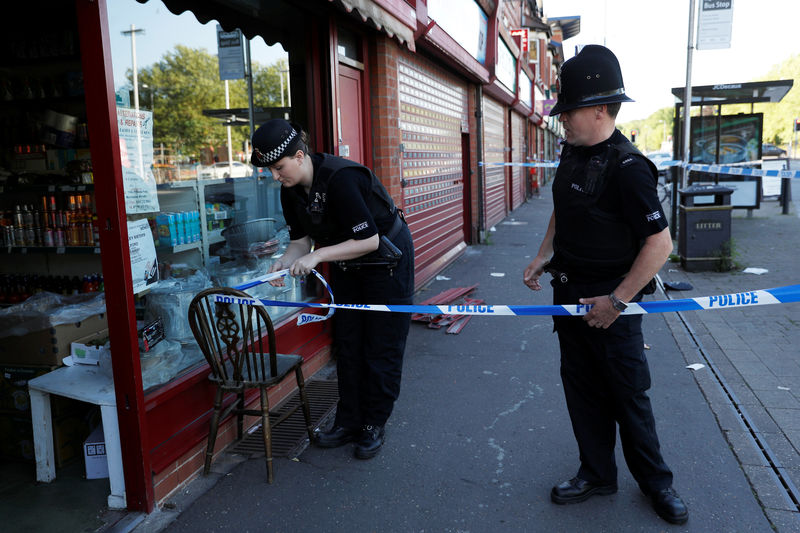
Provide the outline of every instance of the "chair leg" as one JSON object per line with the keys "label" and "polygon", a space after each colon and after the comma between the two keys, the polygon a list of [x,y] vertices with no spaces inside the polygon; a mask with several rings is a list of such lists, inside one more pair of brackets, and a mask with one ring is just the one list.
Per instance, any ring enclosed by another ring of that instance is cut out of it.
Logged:
{"label": "chair leg", "polygon": [[305,389],[305,382],[301,366],[299,364],[295,370],[299,393],[304,416],[310,443],[313,443],[314,437],[309,404]]}
{"label": "chair leg", "polygon": [[238,441],[242,440],[243,436],[243,430],[244,414],[242,411],[246,408],[244,391],[238,392],[237,399],[238,404],[237,411],[237,439]]}
{"label": "chair leg", "polygon": [[204,467],[204,475],[208,475],[213,457],[215,443],[218,431],[218,427],[222,405],[223,392],[221,388],[217,388],[215,396],[213,411],[210,421],[210,427]]}
{"label": "chair leg", "polygon": [[272,449],[271,430],[269,414],[269,403],[267,391],[265,387],[261,387],[260,392],[262,415],[262,429],[266,461],[268,483],[273,483],[273,464]]}

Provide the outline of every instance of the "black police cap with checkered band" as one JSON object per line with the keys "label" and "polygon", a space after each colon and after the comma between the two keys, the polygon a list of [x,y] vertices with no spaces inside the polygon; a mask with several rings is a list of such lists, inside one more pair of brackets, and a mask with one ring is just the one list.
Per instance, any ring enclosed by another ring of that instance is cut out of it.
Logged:
{"label": "black police cap with checkered band", "polygon": [[252,136],[253,152],[251,156],[251,163],[258,167],[267,167],[272,165],[283,157],[293,155],[303,144],[299,129],[283,119],[272,119],[259,127]]}

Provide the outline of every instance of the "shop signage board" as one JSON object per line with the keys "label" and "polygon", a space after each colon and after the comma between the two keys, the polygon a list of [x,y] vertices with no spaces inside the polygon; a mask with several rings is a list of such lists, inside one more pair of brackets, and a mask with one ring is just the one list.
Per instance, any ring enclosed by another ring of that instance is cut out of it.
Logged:
{"label": "shop signage board", "polygon": [[697,47],[698,50],[710,49],[723,49],[730,48],[733,16],[733,0],[701,0],[698,26]]}
{"label": "shop signage board", "polygon": [[530,79],[524,71],[521,71],[519,77],[519,96],[521,101],[531,108],[533,103],[532,100],[532,89],[533,85]]}
{"label": "shop signage board", "polygon": [[521,29],[512,29],[510,33],[512,36],[520,38],[520,48],[521,54],[526,54],[529,50],[529,31],[526,27]]}
{"label": "shop signage board", "polygon": [[128,230],[129,248],[134,295],[139,293],[158,281],[159,273],[155,245],[151,228],[147,219],[142,219],[127,222]]}
{"label": "shop signage board", "polygon": [[239,29],[228,32],[224,31],[220,25],[217,25],[218,56],[219,66],[220,80],[226,80],[243,79],[245,76],[244,59],[242,41],[242,35]]}
{"label": "shop signage board", "polygon": [[429,18],[433,20],[474,58],[480,63],[485,65],[487,45],[488,25],[488,17],[478,3],[474,0],[438,0],[427,4]]}
{"label": "shop signage board", "polygon": [[507,45],[502,39],[499,39],[497,62],[495,71],[497,79],[514,94],[516,91],[516,59]]}
{"label": "shop signage board", "polygon": [[160,211],[157,194],[157,186],[153,170],[153,119],[151,111],[121,107],[117,107],[118,126],[120,142],[120,149],[126,209],[128,214],[148,213]]}

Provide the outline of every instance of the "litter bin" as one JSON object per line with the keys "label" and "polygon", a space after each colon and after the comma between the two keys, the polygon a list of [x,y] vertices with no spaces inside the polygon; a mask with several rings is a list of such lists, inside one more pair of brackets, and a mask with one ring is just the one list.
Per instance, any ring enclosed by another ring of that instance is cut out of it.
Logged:
{"label": "litter bin", "polygon": [[690,272],[717,270],[730,260],[731,218],[731,195],[735,189],[717,185],[693,185],[679,191],[679,207],[678,250],[683,268]]}

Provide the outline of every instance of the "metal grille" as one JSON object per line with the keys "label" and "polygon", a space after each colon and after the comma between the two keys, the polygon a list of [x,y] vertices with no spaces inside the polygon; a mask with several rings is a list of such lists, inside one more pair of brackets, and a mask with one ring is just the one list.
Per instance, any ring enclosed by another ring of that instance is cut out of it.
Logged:
{"label": "metal grille", "polygon": [[483,101],[484,151],[484,159],[487,164],[484,168],[485,176],[484,182],[485,228],[490,228],[503,219],[506,214],[505,171],[506,166],[494,165],[490,163],[506,163],[506,157],[504,108],[501,104],[484,94]]}
{"label": "metal grille", "polygon": [[[525,145],[525,129],[526,119],[516,112],[511,112],[511,132],[512,136],[511,143],[512,149],[511,161],[515,163],[525,163],[524,159],[526,154]],[[525,183],[526,167],[514,166],[511,169],[511,206],[512,210],[517,208],[523,203],[525,196]]]}
{"label": "metal grille", "polygon": [[418,64],[412,65],[401,61],[398,65],[398,77],[400,113],[400,126],[404,150],[402,154],[402,172],[405,185],[403,191],[403,206],[415,245],[415,265],[417,276],[433,267],[438,260],[463,242],[464,230],[463,195],[464,189],[461,136],[467,127],[467,93],[464,87],[455,84]]}
{"label": "metal grille", "polygon": [[[299,409],[280,424],[272,427],[272,447],[273,457],[294,457],[306,446],[307,434],[302,409]],[[310,412],[313,427],[317,427],[333,410],[338,401],[338,386],[336,380],[310,380],[305,384],[306,393],[310,406]],[[242,440],[233,447],[232,453],[248,455],[263,455],[264,451],[262,426],[260,425],[251,433],[244,436]],[[280,415],[299,404],[299,392],[295,391],[290,397],[280,404],[269,417],[272,424]]]}

